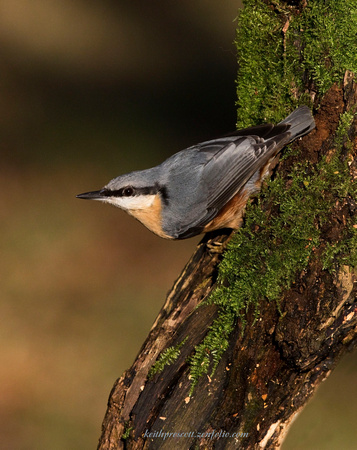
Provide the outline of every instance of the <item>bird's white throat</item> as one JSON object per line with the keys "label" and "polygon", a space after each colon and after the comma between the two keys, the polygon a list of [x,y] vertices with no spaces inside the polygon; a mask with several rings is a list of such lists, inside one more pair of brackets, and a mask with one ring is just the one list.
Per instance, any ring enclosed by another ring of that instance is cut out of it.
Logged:
{"label": "bird's white throat", "polygon": [[137,210],[146,209],[152,206],[157,195],[151,194],[153,195],[142,195],[127,197],[119,197],[115,196],[111,197],[105,197],[97,199],[105,203],[108,203],[127,211],[133,210]]}

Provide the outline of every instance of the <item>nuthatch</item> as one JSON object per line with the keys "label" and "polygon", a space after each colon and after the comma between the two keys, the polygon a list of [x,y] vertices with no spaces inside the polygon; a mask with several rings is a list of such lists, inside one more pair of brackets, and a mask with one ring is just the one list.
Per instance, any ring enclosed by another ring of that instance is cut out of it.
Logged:
{"label": "nuthatch", "polygon": [[182,239],[191,237],[201,233],[223,228],[237,229],[241,224],[244,210],[249,197],[260,189],[263,179],[268,176],[273,162],[279,151],[286,145],[295,139],[311,131],[315,126],[314,120],[308,107],[302,105],[278,125],[264,124],[237,131],[226,137],[204,142],[176,153],[158,166],[145,170],[132,172],[115,178],[100,190],[81,194],[77,198],[97,200],[112,204],[126,211],[140,221],[149,229],[161,237],[169,239]]}

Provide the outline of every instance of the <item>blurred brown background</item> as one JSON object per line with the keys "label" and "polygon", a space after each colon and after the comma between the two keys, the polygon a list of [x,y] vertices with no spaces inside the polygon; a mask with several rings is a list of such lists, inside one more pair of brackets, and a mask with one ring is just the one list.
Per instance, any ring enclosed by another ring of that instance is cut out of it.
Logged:
{"label": "blurred brown background", "polygon": [[[18,450],[90,449],[96,446],[109,392],[116,378],[132,363],[160,308],[167,292],[192,252],[198,239],[176,242],[162,241],[123,213],[111,207],[75,199],[75,194],[100,188],[111,178],[125,172],[154,165],[186,146],[235,129],[235,83],[237,63],[233,44],[239,1],[216,2],[212,0],[149,2],[104,0],[100,2],[77,0],[0,0],[0,130],[1,134],[0,197],[1,350],[0,373],[0,448]],[[297,421],[285,445],[286,449],[314,448],[327,449],[352,448],[356,407],[356,357],[348,356]]]}

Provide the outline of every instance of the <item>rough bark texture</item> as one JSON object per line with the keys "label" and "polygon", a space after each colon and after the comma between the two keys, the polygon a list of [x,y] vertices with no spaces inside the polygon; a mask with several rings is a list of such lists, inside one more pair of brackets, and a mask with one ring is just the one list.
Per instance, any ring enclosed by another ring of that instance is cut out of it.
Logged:
{"label": "rough bark texture", "polygon": [[[194,308],[214,290],[217,274],[217,266],[223,254],[211,253],[206,241],[213,236],[205,236],[173,287],[149,335],[132,366],[115,384],[110,396],[99,445],[99,449],[184,448],[275,448],[280,445],[292,420],[303,407],[319,385],[330,373],[344,353],[355,345],[357,325],[356,274],[348,266],[342,266],[335,274],[322,269],[317,257],[303,273],[298,274],[294,285],[281,299],[281,314],[277,310],[276,304],[262,300],[258,321],[248,310],[247,323],[243,333],[239,322],[230,338],[230,343],[212,378],[205,376],[201,378],[193,394],[189,397],[190,384],[187,358],[201,341],[217,314],[217,307],[213,305]],[[334,137],[341,112],[355,108],[357,97],[356,86],[351,73],[346,73],[344,86],[333,86],[324,98],[316,115],[316,130],[296,144],[302,149],[298,156],[284,161],[277,166],[280,173],[287,174],[294,159],[317,161],[322,154],[327,155],[334,151]],[[328,243],[336,239],[344,232],[347,220],[355,214],[356,205],[353,199],[347,197],[345,202],[336,204],[322,233]],[[148,380],[148,372],[162,351],[181,342],[187,338],[176,361]],[[344,149],[355,157],[357,151],[356,118],[348,132],[354,148]],[[162,438],[165,433],[184,433],[192,434],[185,437]],[[225,244],[230,239],[231,234],[221,234],[214,239]],[[355,160],[350,164],[351,177],[357,177],[357,165]]]}

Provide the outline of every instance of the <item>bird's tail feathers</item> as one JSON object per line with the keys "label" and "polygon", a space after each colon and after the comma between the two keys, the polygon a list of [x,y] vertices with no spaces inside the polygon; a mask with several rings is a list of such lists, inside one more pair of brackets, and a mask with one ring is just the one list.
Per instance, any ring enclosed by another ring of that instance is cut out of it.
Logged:
{"label": "bird's tail feathers", "polygon": [[315,128],[315,123],[314,119],[310,110],[307,106],[301,106],[294,111],[285,119],[279,123],[284,124],[290,124],[289,133],[291,133],[290,141],[291,141],[308,133]]}

